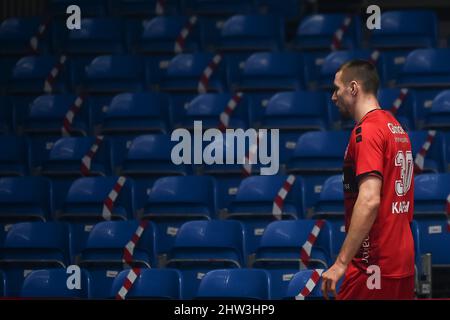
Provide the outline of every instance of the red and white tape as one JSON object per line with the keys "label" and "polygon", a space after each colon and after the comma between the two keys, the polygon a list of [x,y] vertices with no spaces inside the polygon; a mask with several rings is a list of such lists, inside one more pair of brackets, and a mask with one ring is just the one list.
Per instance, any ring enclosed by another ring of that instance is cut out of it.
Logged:
{"label": "red and white tape", "polygon": [[80,169],[83,176],[87,176],[91,173],[90,172],[92,161],[100,146],[104,139],[104,136],[96,136],[96,140],[95,141],[86,155],[82,158],[81,163],[81,169]]}
{"label": "red and white tape", "polygon": [[351,15],[349,15],[345,17],[343,22],[341,26],[336,31],[333,36],[332,42],[331,45],[331,51],[335,51],[340,49],[342,44],[342,39],[345,33],[350,25],[352,21],[352,19]]}
{"label": "red and white tape", "polygon": [[124,249],[123,256],[123,262],[125,267],[130,267],[131,264],[133,260],[134,249],[139,241],[148,224],[148,220],[141,220],[138,227],[133,235],[131,239],[126,245]]}
{"label": "red and white tape", "polygon": [[406,98],[408,93],[408,89],[406,88],[402,88],[399,95],[394,101],[392,106],[390,110],[393,115],[395,115],[396,114]]}
{"label": "red and white tape", "polygon": [[306,269],[309,263],[310,258],[312,250],[312,249],[323,226],[325,221],[323,220],[317,220],[305,243],[303,245],[301,249],[300,256],[300,263],[301,269]]}
{"label": "red and white tape", "polygon": [[252,171],[252,164],[256,164],[258,148],[259,142],[262,138],[264,135],[263,131],[259,131],[255,143],[251,144],[249,148],[249,153],[244,157],[243,164],[243,169],[242,171],[243,177],[247,177],[251,175]]}
{"label": "red and white tape", "polygon": [[38,53],[39,41],[43,36],[47,30],[50,20],[48,18],[47,20],[39,25],[37,33],[31,37],[29,43],[31,52],[34,54],[36,54]]}
{"label": "red and white tape", "polygon": [[157,0],[156,2],[155,13],[158,15],[164,15],[165,11],[165,0]]}
{"label": "red and white tape", "polygon": [[424,163],[426,155],[433,141],[436,134],[436,130],[429,130],[428,133],[426,140],[417,154],[415,158],[414,165],[415,173],[420,173],[423,171],[424,167]]}
{"label": "red and white tape", "polygon": [[180,53],[184,50],[185,42],[188,36],[192,30],[198,19],[197,16],[191,16],[188,20],[186,24],[181,31],[177,38],[175,42],[174,50],[176,54]]}
{"label": "red and white tape", "polygon": [[304,300],[314,289],[318,283],[322,274],[324,270],[322,269],[314,269],[304,288],[303,287],[301,291],[296,297],[295,295],[295,300]]}
{"label": "red and white tape", "polygon": [[242,98],[243,94],[242,92],[238,92],[229,100],[226,106],[224,111],[220,114],[219,124],[218,129],[223,132],[228,128],[229,124],[230,117],[234,110],[240,102]]}
{"label": "red and white tape", "polygon": [[207,92],[209,80],[215,70],[223,58],[221,54],[216,54],[205,69],[202,74],[200,80],[198,84],[198,93],[202,94]]}
{"label": "red and white tape", "polygon": [[123,187],[126,182],[126,178],[122,176],[120,176],[117,180],[115,184],[105,200],[104,201],[103,206],[102,215],[105,220],[111,220],[112,213],[115,202]]}
{"label": "red and white tape", "polygon": [[116,295],[116,300],[125,300],[126,297],[128,293],[132,287],[134,283],[139,276],[141,272],[140,268],[132,268],[128,273],[122,286],[119,291]]}
{"label": "red and white tape", "polygon": [[44,92],[49,94],[52,93],[53,89],[53,85],[55,81],[62,69],[67,59],[66,55],[61,55],[59,58],[57,63],[52,69],[47,77],[45,81],[44,88]]}
{"label": "red and white tape", "polygon": [[293,175],[289,175],[275,198],[273,204],[272,214],[279,220],[281,219],[282,211],[284,205],[284,201],[290,191],[292,186],[297,178]]}
{"label": "red and white tape", "polygon": [[85,96],[78,96],[75,100],[74,102],[67,112],[63,121],[63,125],[61,129],[62,135],[65,136],[70,136],[71,128],[71,126],[73,122],[75,116],[80,110],[85,98]]}
{"label": "red and white tape", "polygon": [[447,219],[447,231],[450,232],[450,193],[447,197],[446,209]]}

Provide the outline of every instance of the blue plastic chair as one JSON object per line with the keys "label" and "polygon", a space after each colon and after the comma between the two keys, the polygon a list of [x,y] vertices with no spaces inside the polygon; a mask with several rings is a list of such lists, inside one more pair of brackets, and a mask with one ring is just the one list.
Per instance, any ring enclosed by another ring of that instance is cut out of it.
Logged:
{"label": "blue plastic chair", "polygon": [[91,279],[89,273],[85,270],[80,270],[79,288],[75,287],[71,290],[68,286],[70,274],[64,269],[44,269],[40,270],[36,270],[32,272],[25,278],[20,295],[22,298],[59,299],[88,299],[92,297],[90,293],[92,285]]}
{"label": "blue plastic chair", "polygon": [[424,126],[425,128],[442,130],[447,132],[450,131],[450,90],[444,90],[435,97],[430,111],[425,119]]}
{"label": "blue plastic chair", "polygon": [[196,299],[241,299],[248,300],[270,300],[270,274],[264,270],[252,269],[222,269],[209,271],[203,278],[198,289]]}
{"label": "blue plastic chair", "polygon": [[[181,273],[176,269],[165,268],[163,269],[141,269],[140,274],[127,294],[125,299],[148,299],[157,300],[161,299],[168,300],[166,299],[178,300],[182,299],[183,278]],[[122,287],[129,272],[129,270],[123,270],[115,278],[111,289],[110,298],[114,298]]]}
{"label": "blue plastic chair", "polygon": [[190,299],[195,297],[200,281],[207,272],[214,269],[231,268],[238,268],[245,267],[246,263],[245,244],[245,236],[243,227],[241,223],[237,221],[231,221],[213,220],[211,221],[194,221],[186,222],[179,230],[172,248],[167,257],[167,262],[166,267],[177,268],[183,274],[184,286],[183,299]]}
{"label": "blue plastic chair", "polygon": [[[299,294],[306,286],[306,284],[311,277],[314,270],[303,270],[296,273],[290,281],[284,298],[288,300],[295,299]],[[309,295],[305,297],[305,300],[322,300],[324,299],[321,291],[322,279],[321,276],[314,288]],[[338,292],[344,278],[341,278],[336,287],[336,291]],[[332,296],[328,298],[335,298]],[[321,270],[320,268],[316,271]]]}

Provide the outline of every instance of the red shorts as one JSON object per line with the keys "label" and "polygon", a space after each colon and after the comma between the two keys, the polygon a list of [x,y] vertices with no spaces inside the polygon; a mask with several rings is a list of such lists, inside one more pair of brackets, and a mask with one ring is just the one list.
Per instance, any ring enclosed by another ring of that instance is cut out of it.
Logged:
{"label": "red shorts", "polygon": [[367,285],[367,281],[370,275],[350,264],[348,268],[343,282],[338,293],[337,300],[359,300],[357,299],[371,300],[414,299],[414,276],[411,276],[403,278],[389,278],[381,277],[380,282],[380,289],[369,289]]}

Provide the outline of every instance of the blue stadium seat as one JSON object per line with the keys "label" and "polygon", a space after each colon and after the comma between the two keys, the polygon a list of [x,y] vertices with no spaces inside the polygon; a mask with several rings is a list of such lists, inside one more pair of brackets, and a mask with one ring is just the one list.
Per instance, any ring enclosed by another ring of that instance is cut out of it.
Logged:
{"label": "blue stadium seat", "polygon": [[[3,21],[0,26],[0,41],[2,44],[0,51],[0,56],[7,55],[22,56],[33,53],[30,42],[33,37],[38,34],[39,28],[44,21],[37,17],[31,17],[29,18],[10,18]],[[41,54],[45,54],[49,53],[49,42],[48,31],[49,25],[44,32],[43,36],[39,37],[37,44],[37,52]]]}
{"label": "blue stadium seat", "polygon": [[104,56],[99,56],[92,60],[90,64],[86,66],[85,71],[84,78],[81,85],[90,93],[112,94],[127,91],[142,91],[144,88],[145,79],[144,62],[141,57],[126,55],[102,55]]}
{"label": "blue stadium seat", "polygon": [[169,97],[161,93],[122,93],[113,98],[104,116],[101,129],[103,133],[111,135],[136,135],[155,132],[160,133],[167,133],[170,125],[170,112]]}
{"label": "blue stadium seat", "polygon": [[[326,56],[320,71],[319,86],[324,89],[332,91],[335,74],[339,67],[344,63],[354,59],[360,59],[369,60],[371,55],[372,51],[365,49],[357,49],[359,50],[347,51],[339,51],[333,52]],[[380,53],[379,57],[376,62],[376,66],[379,76],[381,84],[385,82],[385,66],[384,62],[383,53]]]}
{"label": "blue stadium seat", "polygon": [[[78,0],[76,3],[80,8],[83,16],[104,16],[107,12],[108,0],[99,0],[95,1],[87,0]],[[66,11],[69,6],[74,4],[74,2],[70,0],[51,0],[49,4],[49,10],[52,15],[63,16],[67,15]]]}
{"label": "blue stadium seat", "polygon": [[[119,177],[113,176],[106,177],[86,177],[75,180],[71,186],[64,201],[61,211],[56,213],[58,221],[65,221],[71,224],[73,247],[73,258],[77,256],[84,247],[90,231],[95,223],[104,220],[103,214],[103,206],[105,201],[114,187]],[[128,178],[121,189],[119,194],[114,203],[111,218],[113,220],[128,220],[133,219],[135,210],[134,197],[134,184],[132,180]]]}
{"label": "blue stadium seat", "polygon": [[33,270],[45,268],[66,268],[70,263],[70,251],[69,238],[70,240],[69,228],[67,224],[54,222],[22,222],[24,223],[13,224],[6,236],[2,250],[3,254],[0,260],[0,265],[7,278],[7,295],[11,297],[19,297],[23,281],[29,273]]}
{"label": "blue stadium seat", "polygon": [[[52,200],[52,193],[50,181],[43,177],[34,177],[28,176],[26,177],[13,177],[9,178],[5,177],[0,179],[0,223],[5,224],[9,224],[24,221],[48,221],[52,216],[53,211]],[[10,226],[4,226],[8,228]]]}
{"label": "blue stadium seat", "polygon": [[[28,135],[37,136],[45,136],[60,137],[62,134],[62,129],[64,121],[66,115],[77,99],[77,96],[70,94],[60,94],[58,95],[43,95],[38,97],[31,103],[28,115],[27,116],[24,121],[24,130]],[[74,117],[70,132],[71,135],[80,135],[85,136],[90,133],[90,121],[89,117],[90,109],[89,102],[84,100],[79,110]]]}
{"label": "blue stadium seat", "polygon": [[307,131],[320,130],[326,130],[329,126],[330,121],[327,109],[325,94],[321,92],[297,91],[293,92],[280,92],[271,97],[266,108],[262,121],[262,128],[272,128],[280,130],[280,162],[285,163],[291,156],[299,136]]}
{"label": "blue stadium seat", "polygon": [[[284,295],[287,289],[288,283],[296,272],[300,270],[300,255],[301,249],[306,241],[316,222],[315,220],[290,220],[288,221],[278,221],[270,223],[266,228],[263,234],[253,262],[253,268],[259,268],[266,269],[271,275],[271,295],[272,299],[281,299]],[[328,222],[325,222],[311,251],[311,257],[307,268],[328,268],[331,264],[332,232],[331,227]]]}
{"label": "blue stadium seat", "polygon": [[[382,13],[380,22],[382,26],[380,29],[375,29],[371,32],[370,37],[369,46],[375,49],[382,50],[385,58],[386,67],[391,78],[393,80],[398,76],[402,69],[409,51],[418,48],[437,47],[438,43],[438,19],[435,11],[421,10],[406,10],[404,11],[388,11]],[[408,23],[414,20],[414,24]]]}
{"label": "blue stadium seat", "polygon": [[[446,142],[442,133],[437,132],[429,149],[427,153],[425,158],[423,172],[434,172],[434,173],[446,171],[446,156],[445,152],[446,146]],[[426,131],[410,131],[408,133],[411,143],[412,150],[414,159],[421,149],[423,145],[427,140],[428,132]]]}
{"label": "blue stadium seat", "polygon": [[232,299],[257,300],[270,300],[270,275],[265,270],[251,269],[221,269],[209,271],[202,279],[195,299],[223,299],[228,300]]}
{"label": "blue stadium seat", "polygon": [[0,147],[2,151],[0,155],[0,176],[4,177],[7,176],[26,176],[29,172],[29,154],[30,152],[28,139],[14,135],[2,135],[0,138]]}
{"label": "blue stadium seat", "polygon": [[[52,56],[26,56],[17,61],[12,72],[11,83],[9,87],[9,91],[15,94],[36,94],[38,95],[44,93],[44,89],[47,77],[49,76],[52,70],[60,61],[60,57]],[[56,78],[52,86],[52,92],[65,92],[67,83],[68,75],[67,68],[63,67]]]}
{"label": "blue stadium seat", "polygon": [[[295,299],[305,287],[312,274],[315,270],[303,270],[296,273],[290,281],[285,294],[284,299],[290,300]],[[305,296],[305,300],[324,300],[321,289],[322,282],[322,278],[320,277],[317,283],[314,288],[306,298]],[[337,284],[336,291],[338,292],[343,280],[342,277]],[[329,298],[333,299],[333,296],[329,297]],[[318,271],[322,269],[317,269]]]}
{"label": "blue stadium seat", "polygon": [[350,134],[350,132],[342,131],[330,131],[326,132],[316,131],[305,133],[299,137],[293,154],[286,167],[287,173],[302,175],[305,185],[305,191],[306,207],[309,212],[319,198],[323,182],[330,176],[342,172],[343,158]]}
{"label": "blue stadium seat", "polygon": [[[179,120],[183,121],[178,126],[189,129],[193,129],[194,121],[202,121],[202,128],[206,130],[210,128],[218,128],[219,125],[220,115],[224,112],[227,105],[233,97],[233,94],[227,93],[209,93],[205,94],[200,94],[187,104],[186,115]],[[247,129],[249,125],[249,109],[252,107],[250,98],[243,94],[242,98],[230,116],[228,128],[238,129],[237,128]]]}
{"label": "blue stadium seat", "polygon": [[435,97],[430,111],[425,119],[424,128],[432,129],[436,129],[446,131],[450,131],[450,90],[444,90]]}
{"label": "blue stadium seat", "polygon": [[121,165],[120,174],[133,178],[135,182],[137,202],[136,204],[138,209],[143,207],[153,184],[158,178],[166,176],[179,175],[185,175],[193,173],[191,165],[183,165],[185,164],[176,165],[172,162],[171,155],[172,148],[175,144],[171,140],[170,135],[143,135],[138,137],[133,140],[126,156]]}
{"label": "blue stadium seat", "polygon": [[[246,178],[240,183],[235,199],[232,202],[226,215],[227,219],[241,220],[245,228],[246,238],[246,250],[247,254],[251,254],[255,252],[265,228],[270,222],[278,220],[273,213],[273,205],[275,198],[287,179],[287,175],[275,175],[271,176],[254,176]],[[284,205],[282,209],[281,219],[294,219],[303,218],[304,212],[304,201],[303,182],[301,177],[297,177],[284,201]]]}
{"label": "blue stadium seat", "polygon": [[149,194],[141,218],[151,220],[157,225],[158,243],[159,253],[167,253],[172,246],[178,231],[182,224],[187,221],[204,219],[209,220],[216,217],[215,191],[215,182],[212,177],[204,176],[178,176],[174,177],[167,177],[158,179],[154,184]]}
{"label": "blue stadium seat", "polygon": [[68,282],[72,285],[78,284],[75,282],[71,282],[68,278],[72,275],[64,269],[44,269],[33,271],[25,278],[20,295],[23,298],[31,298],[74,299],[86,299],[91,298],[90,292],[93,285],[89,273],[81,268],[80,273],[79,287],[75,287],[71,290],[68,286]]}
{"label": "blue stadium seat", "polygon": [[[153,0],[111,0],[111,10],[114,15],[128,16],[133,17],[146,17],[158,15],[162,14],[169,15],[177,15],[180,11],[180,0],[167,0],[163,1]],[[158,2],[163,4],[163,12],[159,13],[158,14],[157,7]]]}
{"label": "blue stadium seat", "polygon": [[[139,221],[110,221],[100,222],[96,224],[90,233],[85,247],[82,252],[79,262],[80,267],[86,268],[90,272],[94,286],[92,293],[92,297],[97,298],[105,298],[109,297],[113,281],[119,272],[125,269],[123,257],[125,247],[132,239],[139,225]],[[157,266],[157,260],[156,256],[157,248],[155,228],[152,222],[148,222],[147,226],[134,249],[131,265],[133,267],[152,268]]]}
{"label": "blue stadium seat", "polygon": [[[161,299],[168,300],[166,299],[178,300],[182,299],[182,293],[183,281],[182,274],[176,269],[165,268],[163,269],[141,269],[140,274],[127,294],[125,299]],[[122,287],[129,272],[129,270],[123,270],[115,278],[111,289],[110,298],[114,298]]]}
{"label": "blue stadium seat", "polygon": [[332,256],[335,257],[339,254],[340,249],[345,238],[344,203],[343,184],[342,175],[334,175],[325,180],[321,191],[319,200],[314,208],[314,218],[319,219],[325,219],[329,222],[332,229]]}
{"label": "blue stadium seat", "polygon": [[450,64],[448,60],[450,53],[450,48],[435,48],[431,49],[417,49],[410,52],[407,57],[402,70],[398,78],[397,85],[401,87],[415,88],[417,99],[417,116],[424,119],[432,106],[432,101],[437,94],[444,88],[448,87],[450,82]]}
{"label": "blue stadium seat", "polygon": [[237,221],[231,221],[213,220],[211,221],[194,221],[186,222],[179,230],[171,250],[168,255],[166,267],[170,267],[179,269],[183,275],[183,299],[190,299],[196,296],[200,281],[207,272],[214,269],[231,268],[240,268],[246,266],[245,253],[245,236],[243,227],[241,223]]}

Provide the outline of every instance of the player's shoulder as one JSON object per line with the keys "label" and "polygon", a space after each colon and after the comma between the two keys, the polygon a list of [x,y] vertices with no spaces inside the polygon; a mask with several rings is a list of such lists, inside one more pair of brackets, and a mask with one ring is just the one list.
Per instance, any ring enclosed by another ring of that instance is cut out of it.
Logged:
{"label": "player's shoulder", "polygon": [[359,127],[365,131],[369,133],[387,133],[397,130],[402,130],[401,126],[392,114],[388,111],[380,109],[375,109],[367,114],[362,120],[356,127],[355,129]]}

